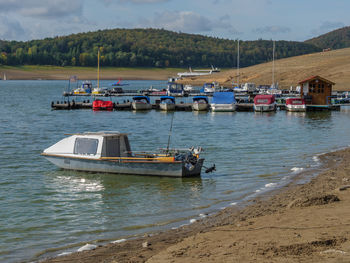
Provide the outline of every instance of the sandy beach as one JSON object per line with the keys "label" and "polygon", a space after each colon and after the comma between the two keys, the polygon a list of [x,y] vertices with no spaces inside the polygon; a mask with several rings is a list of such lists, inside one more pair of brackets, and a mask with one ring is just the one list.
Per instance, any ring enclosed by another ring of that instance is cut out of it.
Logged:
{"label": "sandy beach", "polygon": [[293,181],[281,189],[270,192],[239,206],[233,206],[225,209],[212,216],[205,218],[190,225],[179,228],[158,233],[148,234],[138,238],[119,243],[105,245],[89,251],[79,252],[42,261],[45,262],[170,262],[350,262],[350,242],[349,238],[350,228],[350,174],[350,149],[344,149],[319,156],[322,165],[315,170],[302,173],[296,176]]}

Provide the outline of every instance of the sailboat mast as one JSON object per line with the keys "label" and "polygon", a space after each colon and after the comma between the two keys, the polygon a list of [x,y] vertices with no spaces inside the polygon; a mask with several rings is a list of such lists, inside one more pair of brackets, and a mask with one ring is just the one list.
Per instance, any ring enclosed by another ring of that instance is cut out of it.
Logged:
{"label": "sailboat mast", "polygon": [[240,64],[239,66],[240,58],[240,50],[239,45],[239,41],[238,39],[237,54],[237,78],[238,88],[239,86],[240,79],[239,77],[240,71],[239,73]]}
{"label": "sailboat mast", "polygon": [[275,86],[275,79],[274,81],[275,77],[274,75],[275,73],[275,41],[273,41],[273,54],[272,69],[272,85]]}
{"label": "sailboat mast", "polygon": [[97,78],[97,88],[99,88],[99,79],[100,73],[99,75],[100,65],[100,48],[98,48],[98,63]]}

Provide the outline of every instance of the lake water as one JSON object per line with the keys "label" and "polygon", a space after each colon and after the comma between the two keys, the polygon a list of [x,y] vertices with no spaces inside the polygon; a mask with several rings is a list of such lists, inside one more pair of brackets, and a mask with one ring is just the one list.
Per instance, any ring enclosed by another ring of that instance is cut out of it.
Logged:
{"label": "lake water", "polygon": [[[209,166],[215,163],[218,171],[209,174],[203,173],[201,178],[181,179],[89,173],[60,170],[39,155],[44,149],[61,139],[67,133],[106,130],[128,132],[132,150],[151,150],[166,146],[172,114],[156,111],[136,113],[130,111],[96,112],[91,110],[51,111],[50,104],[52,100],[61,100],[61,94],[67,85],[67,81],[0,81],[1,102],[0,107],[0,254],[1,262],[12,262],[36,260],[43,257],[76,250],[85,244],[99,241],[108,242],[149,231],[179,226],[202,214],[208,214],[285,183],[292,176],[302,170],[317,165],[319,154],[350,145],[350,110],[344,107],[340,112],[292,113],[281,111],[275,113],[259,114],[251,112],[215,113],[175,112],[171,145],[175,147],[202,146],[205,150],[202,155],[206,160],[204,165]],[[128,81],[131,88],[165,85],[165,82],[145,81]],[[123,97],[112,99],[122,101]],[[102,86],[111,82],[103,81]]]}

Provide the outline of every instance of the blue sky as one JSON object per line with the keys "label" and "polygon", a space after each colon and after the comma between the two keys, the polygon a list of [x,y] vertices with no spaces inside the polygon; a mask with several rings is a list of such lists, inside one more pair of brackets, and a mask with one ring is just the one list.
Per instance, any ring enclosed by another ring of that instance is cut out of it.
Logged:
{"label": "blue sky", "polygon": [[350,24],[350,17],[348,13],[350,9],[350,0],[217,0],[45,0],[0,0],[0,40],[27,40],[66,35],[75,33],[117,28],[162,28],[178,32],[192,33],[230,39],[253,40],[260,39],[291,40],[302,41]]}

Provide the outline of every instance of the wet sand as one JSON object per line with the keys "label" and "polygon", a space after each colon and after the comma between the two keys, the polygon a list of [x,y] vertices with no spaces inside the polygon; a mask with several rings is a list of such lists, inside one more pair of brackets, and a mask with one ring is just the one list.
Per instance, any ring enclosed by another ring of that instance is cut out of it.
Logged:
{"label": "wet sand", "polygon": [[350,149],[346,149],[320,156],[322,164],[316,177],[310,172],[301,173],[290,183],[282,188],[266,194],[250,201],[240,207],[229,207],[212,216],[203,219],[188,226],[144,236],[121,243],[100,246],[93,250],[75,253],[69,255],[48,259],[43,262],[213,262],[350,262]]}

